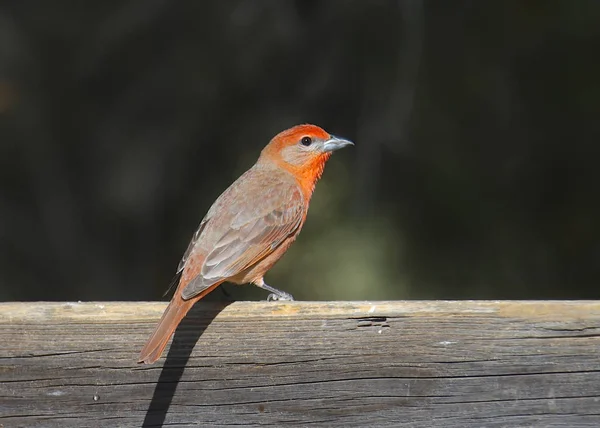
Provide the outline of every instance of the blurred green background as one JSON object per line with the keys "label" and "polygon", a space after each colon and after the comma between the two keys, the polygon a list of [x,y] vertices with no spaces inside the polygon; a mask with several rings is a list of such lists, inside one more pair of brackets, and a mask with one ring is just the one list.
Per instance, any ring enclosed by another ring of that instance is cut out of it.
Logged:
{"label": "blurred green background", "polygon": [[[23,0],[0,2],[0,300],[160,300],[195,229],[215,198],[256,160],[262,147],[279,131],[299,123],[314,123],[357,144],[334,155],[315,193],[307,223],[296,244],[266,277],[266,282],[303,300],[455,298],[600,298],[599,146],[600,130],[600,1],[427,1],[315,1],[196,1],[141,0],[100,2]],[[265,299],[266,293],[255,287],[226,287],[236,299]]]}

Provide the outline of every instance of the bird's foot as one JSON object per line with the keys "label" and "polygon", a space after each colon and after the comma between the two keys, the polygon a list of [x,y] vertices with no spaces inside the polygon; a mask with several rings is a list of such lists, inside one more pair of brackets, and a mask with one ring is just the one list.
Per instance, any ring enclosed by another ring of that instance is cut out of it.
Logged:
{"label": "bird's foot", "polygon": [[268,295],[267,300],[268,301],[294,301],[294,299],[292,295],[291,294],[280,291],[278,292],[281,294],[272,293]]}
{"label": "bird's foot", "polygon": [[292,295],[286,292],[279,290],[264,283],[263,279],[259,280],[261,281],[254,283],[259,287],[271,293],[267,298],[267,301],[295,301]]}

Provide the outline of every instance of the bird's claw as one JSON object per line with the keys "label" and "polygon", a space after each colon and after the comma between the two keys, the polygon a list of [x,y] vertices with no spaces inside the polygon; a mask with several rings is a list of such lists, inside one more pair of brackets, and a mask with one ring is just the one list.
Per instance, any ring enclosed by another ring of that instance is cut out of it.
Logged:
{"label": "bird's claw", "polygon": [[267,301],[294,301],[294,299],[292,295],[288,293],[285,293],[279,294],[272,293],[267,296]]}

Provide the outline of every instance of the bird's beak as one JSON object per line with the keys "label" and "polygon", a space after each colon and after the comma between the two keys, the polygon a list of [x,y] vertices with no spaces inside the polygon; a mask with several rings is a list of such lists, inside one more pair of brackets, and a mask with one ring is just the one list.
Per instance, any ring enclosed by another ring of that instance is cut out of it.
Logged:
{"label": "bird's beak", "polygon": [[330,138],[323,143],[323,150],[326,152],[332,152],[342,148],[351,145],[355,144],[349,140],[334,136],[335,135],[330,135]]}

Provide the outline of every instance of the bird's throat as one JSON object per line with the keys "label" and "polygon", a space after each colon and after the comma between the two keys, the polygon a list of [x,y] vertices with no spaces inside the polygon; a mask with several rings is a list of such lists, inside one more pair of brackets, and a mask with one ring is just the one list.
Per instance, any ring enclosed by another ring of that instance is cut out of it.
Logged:
{"label": "bird's throat", "polygon": [[312,158],[306,163],[299,167],[289,165],[288,169],[295,177],[298,181],[305,195],[310,198],[315,188],[316,184],[322,175],[326,164],[332,153],[324,153],[316,157]]}

